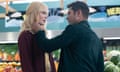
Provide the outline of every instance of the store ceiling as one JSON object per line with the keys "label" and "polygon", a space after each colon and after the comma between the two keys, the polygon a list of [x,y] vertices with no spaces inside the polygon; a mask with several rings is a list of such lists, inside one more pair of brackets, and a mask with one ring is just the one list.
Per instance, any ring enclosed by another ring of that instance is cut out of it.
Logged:
{"label": "store ceiling", "polygon": [[8,7],[8,2],[15,1],[21,1],[19,0],[0,0],[0,7],[4,8],[6,11],[4,12],[0,12],[0,18],[4,18],[5,16],[5,12],[6,14],[8,10],[10,12],[14,12],[17,11],[13,8],[9,6]]}
{"label": "store ceiling", "polygon": [[[17,10],[9,5],[9,2],[12,2],[12,4],[21,4],[19,3],[23,4],[28,3],[34,1],[36,0],[34,0],[29,1],[31,0],[0,0],[0,9],[1,9],[0,12],[0,18],[4,18],[6,13],[11,12],[16,12]],[[59,1],[63,2],[63,0],[37,0],[36,1],[44,2],[48,2]],[[20,8],[24,8],[25,7],[20,7]],[[1,8],[2,7],[2,10]],[[19,9],[19,8],[18,8],[18,9]]]}

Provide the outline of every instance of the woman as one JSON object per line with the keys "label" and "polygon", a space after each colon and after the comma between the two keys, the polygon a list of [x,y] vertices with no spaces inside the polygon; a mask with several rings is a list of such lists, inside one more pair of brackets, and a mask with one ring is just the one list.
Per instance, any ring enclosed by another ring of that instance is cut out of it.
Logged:
{"label": "woman", "polygon": [[39,48],[38,47],[38,46],[34,38],[34,33],[31,28],[33,24],[38,23],[36,24],[41,24],[45,25],[47,16],[48,16],[48,8],[45,4],[38,2],[32,2],[28,7],[26,11],[26,14],[25,19],[22,25],[21,32],[19,36],[18,43],[18,47],[20,52],[21,64],[23,72],[55,72],[55,68],[54,64],[53,59],[50,54],[46,53],[42,50]]}

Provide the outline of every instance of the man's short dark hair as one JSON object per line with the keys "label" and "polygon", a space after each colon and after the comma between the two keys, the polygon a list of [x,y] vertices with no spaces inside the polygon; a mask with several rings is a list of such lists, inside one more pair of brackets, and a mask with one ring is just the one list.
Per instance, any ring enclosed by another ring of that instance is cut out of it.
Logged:
{"label": "man's short dark hair", "polygon": [[89,13],[89,9],[87,4],[81,1],[76,1],[72,3],[67,6],[67,8],[69,8],[73,10],[75,12],[79,10],[81,10],[84,17],[88,18]]}

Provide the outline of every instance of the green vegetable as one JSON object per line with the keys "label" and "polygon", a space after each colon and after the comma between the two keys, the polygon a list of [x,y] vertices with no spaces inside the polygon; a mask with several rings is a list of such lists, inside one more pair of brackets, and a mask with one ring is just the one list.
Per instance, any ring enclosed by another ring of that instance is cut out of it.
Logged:
{"label": "green vegetable", "polygon": [[110,64],[106,66],[104,70],[104,72],[120,72],[120,71],[119,67],[113,64]]}
{"label": "green vegetable", "polygon": [[106,67],[106,66],[111,64],[115,65],[110,61],[105,61],[104,63],[104,67]]}
{"label": "green vegetable", "polygon": [[120,61],[117,65],[120,69]]}
{"label": "green vegetable", "polygon": [[120,55],[115,55],[117,56],[112,56],[110,60],[112,62],[116,65],[120,62]]}

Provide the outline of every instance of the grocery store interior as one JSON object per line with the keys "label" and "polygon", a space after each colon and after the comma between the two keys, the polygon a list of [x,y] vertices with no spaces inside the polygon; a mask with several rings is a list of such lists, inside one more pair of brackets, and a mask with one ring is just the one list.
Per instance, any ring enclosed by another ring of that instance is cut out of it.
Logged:
{"label": "grocery store interior", "polygon": [[[4,72],[11,64],[12,68],[16,70],[16,72],[22,72],[21,70],[21,66],[20,62],[19,53],[17,45],[18,36],[19,34],[21,25],[24,19],[25,12],[27,5],[33,1],[39,1],[43,2],[48,5],[49,9],[49,15],[47,19],[48,22],[47,27],[48,34],[47,35],[48,38],[52,38],[60,34],[64,30],[68,23],[67,24],[66,15],[62,13],[67,11],[67,7],[66,6],[70,3],[77,0],[0,0],[0,72]],[[116,60],[120,61],[120,56],[118,60],[118,55],[120,55],[120,15],[120,0],[81,0],[82,1],[86,2],[88,5],[90,10],[89,15],[88,21],[89,21],[91,27],[98,36],[102,41],[104,46],[103,52],[105,60],[106,61],[107,59],[107,61],[112,59],[112,56],[116,56]],[[59,60],[60,50],[57,50],[53,52],[53,56],[55,60],[58,61]],[[58,63],[56,62],[56,68],[58,67]],[[120,68],[120,64],[119,62],[119,66]]]}

